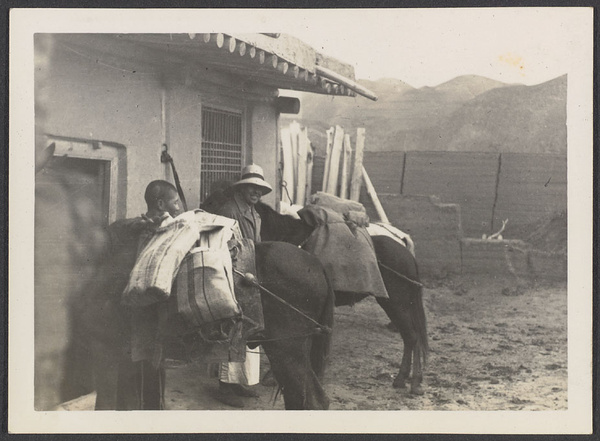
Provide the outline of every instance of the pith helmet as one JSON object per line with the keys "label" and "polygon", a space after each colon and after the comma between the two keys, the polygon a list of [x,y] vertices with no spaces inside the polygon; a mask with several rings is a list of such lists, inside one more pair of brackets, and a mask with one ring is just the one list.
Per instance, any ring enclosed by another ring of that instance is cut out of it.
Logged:
{"label": "pith helmet", "polygon": [[251,164],[243,168],[242,173],[241,179],[233,184],[234,188],[235,187],[246,184],[253,184],[260,187],[263,195],[270,193],[272,189],[271,185],[265,181],[264,176],[263,169],[259,166],[255,164]]}

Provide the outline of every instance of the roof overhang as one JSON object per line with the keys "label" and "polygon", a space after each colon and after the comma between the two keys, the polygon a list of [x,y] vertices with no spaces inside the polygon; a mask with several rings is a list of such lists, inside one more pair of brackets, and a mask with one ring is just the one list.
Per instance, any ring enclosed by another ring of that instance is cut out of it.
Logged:
{"label": "roof overhang", "polygon": [[323,54],[296,38],[285,34],[231,34],[219,33],[199,34],[56,34],[60,43],[76,50],[84,49],[92,52],[94,57],[109,58],[131,66],[140,66],[156,70],[175,69],[192,74],[209,71],[231,76],[243,77],[243,81],[269,87],[340,96],[355,96],[359,94],[376,101],[376,95],[354,81],[354,68],[350,65]]}

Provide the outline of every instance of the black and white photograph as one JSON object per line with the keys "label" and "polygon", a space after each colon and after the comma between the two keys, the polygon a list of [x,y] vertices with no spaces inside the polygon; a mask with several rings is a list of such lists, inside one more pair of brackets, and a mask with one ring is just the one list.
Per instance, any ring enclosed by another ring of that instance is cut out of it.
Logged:
{"label": "black and white photograph", "polygon": [[337,9],[13,9],[10,16],[9,277],[9,432],[21,433],[592,433],[592,180],[593,8],[521,8]]}

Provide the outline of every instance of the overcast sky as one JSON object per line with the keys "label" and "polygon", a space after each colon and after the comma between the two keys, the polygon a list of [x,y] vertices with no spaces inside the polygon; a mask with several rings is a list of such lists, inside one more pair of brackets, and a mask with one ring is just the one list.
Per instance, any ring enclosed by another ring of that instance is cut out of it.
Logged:
{"label": "overcast sky", "polygon": [[388,77],[400,79],[415,87],[434,86],[460,75],[475,74],[508,83],[538,84],[564,74],[573,68],[571,56],[585,37],[579,31],[581,20],[580,10],[559,8],[496,8],[492,9],[377,9],[313,11],[295,14],[294,19],[286,23],[286,32],[299,38],[323,52],[355,66],[356,78],[373,80]]}
{"label": "overcast sky", "polygon": [[538,84],[581,69],[582,60],[592,60],[592,8],[547,8],[534,8],[409,9],[403,8],[379,9],[172,9],[64,9],[27,10],[30,25],[38,31],[55,32],[280,32],[295,36],[326,54],[353,65],[357,79],[397,78],[415,87],[435,86],[461,75],[480,75],[507,83]]}

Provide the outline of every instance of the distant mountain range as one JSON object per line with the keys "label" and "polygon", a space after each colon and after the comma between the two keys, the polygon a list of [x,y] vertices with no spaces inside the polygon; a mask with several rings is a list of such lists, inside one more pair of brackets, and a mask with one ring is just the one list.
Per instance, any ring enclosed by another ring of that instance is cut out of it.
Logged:
{"label": "distant mountain range", "polygon": [[366,129],[366,149],[370,151],[408,151],[412,150],[549,153],[566,153],[566,111],[567,79],[566,75],[535,86],[507,84],[479,76],[469,75],[458,77],[435,87],[415,88],[398,79],[381,79],[377,81],[358,81],[364,86],[376,93],[380,99],[374,102],[362,97],[334,97],[305,93],[301,94],[301,115],[291,115],[282,120],[283,124],[294,119],[309,128],[309,137],[319,153],[323,155],[326,139],[325,130],[334,125],[340,125],[354,137],[358,126]]}

